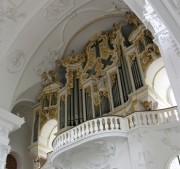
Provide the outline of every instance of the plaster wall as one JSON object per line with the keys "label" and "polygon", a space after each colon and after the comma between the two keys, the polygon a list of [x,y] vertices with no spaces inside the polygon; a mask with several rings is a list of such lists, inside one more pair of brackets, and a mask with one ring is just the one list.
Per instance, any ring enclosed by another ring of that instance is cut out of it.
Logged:
{"label": "plaster wall", "polygon": [[20,129],[11,134],[10,135],[10,143],[11,149],[10,153],[14,155],[15,154],[16,154],[15,157],[17,161],[17,168],[20,169],[31,169],[33,168],[32,163],[33,165],[33,158],[30,154],[30,152],[28,148],[31,142],[31,128],[25,123]]}
{"label": "plaster wall", "polygon": [[132,169],[168,169],[170,160],[171,159],[176,155],[180,153],[180,141],[179,143],[180,135],[180,126],[173,126],[175,127],[159,128],[140,128],[136,129],[129,134],[128,139],[130,150],[131,157],[132,161]]}

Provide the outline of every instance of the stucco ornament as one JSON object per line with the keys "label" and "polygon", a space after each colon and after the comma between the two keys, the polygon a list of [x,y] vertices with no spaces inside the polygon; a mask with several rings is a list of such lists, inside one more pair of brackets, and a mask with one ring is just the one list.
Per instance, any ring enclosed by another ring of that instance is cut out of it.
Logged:
{"label": "stucco ornament", "polygon": [[112,5],[113,4],[115,9],[120,11],[123,12],[124,12],[130,9],[128,7],[123,0],[110,0],[112,1]]}
{"label": "stucco ornament", "polygon": [[46,17],[48,20],[60,19],[64,13],[71,9],[74,5],[74,0],[55,0],[46,8],[47,12]]}
{"label": "stucco ornament", "polygon": [[16,22],[18,19],[19,18],[21,17],[25,17],[25,13],[23,12],[21,12],[20,13],[19,8],[25,0],[1,0],[0,3],[0,23],[2,23],[6,21],[8,19]]}
{"label": "stucco ornament", "polygon": [[57,50],[53,50],[49,49],[49,52],[45,55],[43,56],[41,62],[37,65],[38,66],[34,68],[34,70],[38,76],[41,76],[43,72],[48,71],[49,71],[55,68],[55,61],[56,61],[58,56],[58,52]]}
{"label": "stucco ornament", "polygon": [[16,51],[10,54],[7,59],[7,68],[10,73],[14,73],[18,72],[23,68],[25,55],[23,51],[21,50],[16,50]]}
{"label": "stucco ornament", "polygon": [[165,130],[161,139],[161,142],[165,145],[171,149],[171,150],[177,152],[175,151],[180,151],[179,140],[179,138],[177,137],[180,132],[180,128],[178,126],[177,128],[169,129]]}
{"label": "stucco ornament", "polygon": [[138,154],[138,158],[136,166],[138,166],[136,167],[140,169],[141,168],[145,169],[144,168],[144,167],[151,166],[153,163],[151,155],[149,151],[142,151],[144,152],[139,152]]}

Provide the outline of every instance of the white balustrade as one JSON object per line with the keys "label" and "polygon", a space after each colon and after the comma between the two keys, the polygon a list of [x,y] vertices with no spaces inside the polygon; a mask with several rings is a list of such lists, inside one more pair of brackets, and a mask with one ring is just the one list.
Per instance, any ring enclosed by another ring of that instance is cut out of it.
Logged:
{"label": "white balustrade", "polygon": [[152,111],[140,112],[136,112],[132,114],[127,117],[129,129],[131,129],[138,126],[153,126],[158,125],[165,124],[173,122],[180,121],[180,114],[178,112],[177,107],[174,107],[170,108],[164,109]]}
{"label": "white balustrade", "polygon": [[125,126],[123,126],[124,122],[122,121],[127,120],[117,116],[112,116],[110,117],[104,117],[96,119],[91,120],[83,123],[57,136],[53,142],[53,152],[54,152],[67,145],[81,139],[90,135],[91,135],[104,132],[116,131],[125,129]]}
{"label": "white balustrade", "polygon": [[122,132],[126,132],[130,129],[132,129],[139,126],[157,126],[161,125],[178,121],[180,121],[180,115],[177,109],[177,107],[173,107],[171,108],[153,111],[140,112],[136,112],[124,118],[123,118],[116,116],[103,117],[87,121],[57,136],[53,142],[53,152],[55,152],[60,149],[70,144],[80,140],[91,135],[93,135],[106,132],[112,132],[117,131]]}

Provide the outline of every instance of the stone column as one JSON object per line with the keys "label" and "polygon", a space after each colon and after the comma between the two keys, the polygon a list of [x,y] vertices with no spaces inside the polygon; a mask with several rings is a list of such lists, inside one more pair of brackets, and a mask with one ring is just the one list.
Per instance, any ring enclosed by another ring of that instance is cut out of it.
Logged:
{"label": "stone column", "polygon": [[8,137],[10,132],[12,132],[21,127],[21,126],[24,122],[24,119],[17,116],[5,110],[0,107],[0,169],[4,169],[6,164],[6,159],[9,152],[10,152],[9,139]]}

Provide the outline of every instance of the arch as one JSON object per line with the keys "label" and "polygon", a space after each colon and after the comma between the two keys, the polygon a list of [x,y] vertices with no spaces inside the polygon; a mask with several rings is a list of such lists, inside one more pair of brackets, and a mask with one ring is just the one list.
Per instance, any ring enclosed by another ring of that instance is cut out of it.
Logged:
{"label": "arch", "polygon": [[158,72],[163,68],[164,68],[164,64],[162,58],[163,57],[159,58],[156,60],[151,64],[150,65],[147,70],[145,76],[145,80],[146,84],[150,86],[152,89],[154,84],[154,79]]}
{"label": "arch", "polygon": [[[176,105],[174,100],[174,95],[171,89],[171,84],[170,84],[168,76],[163,62],[162,57],[153,62],[149,67],[146,73],[146,77],[145,80],[146,84],[152,88],[160,99],[164,102],[164,103],[161,108],[164,108],[168,106]],[[173,103],[172,105],[172,101],[173,99]]]}
{"label": "arch", "polygon": [[45,123],[40,132],[39,140],[39,144],[41,144],[51,150],[52,150],[52,145],[51,145],[53,140],[55,137],[55,135],[54,135],[57,131],[57,124],[58,124],[57,120],[53,119],[51,120],[50,120],[46,123]]}
{"label": "arch", "polygon": [[21,164],[20,157],[16,152],[11,152],[11,153],[7,155],[6,162],[6,168],[7,168],[10,169],[8,168],[13,169],[20,169],[21,168]]}
{"label": "arch", "polygon": [[17,152],[13,151],[11,151],[10,154],[11,155],[16,159],[17,163],[17,169],[21,169],[22,167],[21,157]]}

